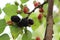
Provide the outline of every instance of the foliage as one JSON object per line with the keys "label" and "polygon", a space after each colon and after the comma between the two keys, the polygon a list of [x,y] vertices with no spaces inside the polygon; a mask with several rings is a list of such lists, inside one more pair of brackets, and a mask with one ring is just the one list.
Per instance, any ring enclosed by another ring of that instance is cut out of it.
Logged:
{"label": "foliage", "polygon": [[1,7],[0,9],[0,15],[1,13]]}
{"label": "foliage", "polygon": [[[10,27],[11,32],[13,39],[16,39],[20,33],[22,36],[22,40],[31,40],[35,40],[35,38],[33,39],[34,35],[36,38],[37,36],[41,37],[42,40],[43,40],[43,35],[44,37],[43,33],[44,35],[44,31],[46,27],[45,28],[46,24],[46,17],[43,16],[42,21],[38,20],[38,17],[37,19],[39,12],[34,13],[36,12],[32,12],[30,16],[28,17],[34,20],[34,24],[32,25],[31,26],[33,32],[34,30],[34,33],[33,33],[28,30],[23,29],[26,27],[22,27],[22,28],[17,26],[16,23],[13,25],[9,25]],[[5,7],[3,8],[3,12],[4,11],[6,15],[5,15],[4,19],[0,19],[0,34],[4,31],[5,27],[9,24],[5,23],[11,20],[11,16],[16,15],[17,15],[18,6],[21,8],[19,15],[20,15],[24,18],[28,16],[30,14],[25,14],[23,11],[23,9],[24,5],[22,5],[30,0],[19,0],[21,1],[21,5],[18,5],[7,3]],[[55,22],[54,27],[54,34],[53,38],[56,38],[54,39],[59,40],[60,36],[59,34],[60,32],[60,24],[57,23],[60,23],[60,16],[59,12],[56,16],[56,14],[52,15],[55,16],[54,19],[54,24]],[[0,36],[0,40],[6,40],[6,39],[9,40],[10,40],[9,36],[7,34],[3,34],[5,35]],[[46,3],[43,7],[44,11],[43,15],[47,15],[48,7],[48,5]],[[59,6],[60,2],[57,0],[55,0],[54,3],[55,4],[59,7],[57,8],[60,8],[60,4]],[[2,10],[0,7],[0,15],[2,11]],[[41,27],[42,23],[44,26]],[[26,33],[23,32],[27,31],[26,32]],[[59,11],[60,13],[60,10]],[[23,31],[24,30],[26,31]],[[57,33],[56,34],[56,32],[57,32]],[[4,38],[4,39],[3,39],[3,38]]]}
{"label": "foliage", "polygon": [[6,26],[6,22],[5,19],[1,19],[0,22],[0,30],[1,28],[0,33],[2,33]]}
{"label": "foliage", "polygon": [[30,31],[27,30],[27,32],[23,34],[22,40],[31,40],[32,35]]}
{"label": "foliage", "polygon": [[[6,5],[3,9],[5,13],[7,16],[6,15],[5,20],[8,18],[10,18],[12,17],[10,16],[17,15],[16,10],[17,12],[18,6],[9,4],[6,4]],[[7,17],[7,18],[6,18],[6,17]]]}
{"label": "foliage", "polygon": [[20,0],[22,3],[26,3],[28,0]]}
{"label": "foliage", "polygon": [[2,34],[4,35],[0,36],[0,40],[10,40],[9,36],[6,34]]}

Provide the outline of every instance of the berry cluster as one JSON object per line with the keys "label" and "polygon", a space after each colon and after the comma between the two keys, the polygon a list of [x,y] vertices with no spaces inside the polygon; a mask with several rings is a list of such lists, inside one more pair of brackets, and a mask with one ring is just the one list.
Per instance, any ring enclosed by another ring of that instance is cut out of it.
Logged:
{"label": "berry cluster", "polygon": [[28,25],[33,25],[34,23],[35,22],[31,19],[25,19],[27,18],[20,19],[18,16],[14,15],[15,16],[11,16],[11,21],[17,24],[17,26],[21,27],[25,26],[24,27],[30,26]]}
{"label": "berry cluster", "polygon": [[[21,13],[22,10],[22,13],[23,11],[26,15],[27,14],[29,13],[29,9],[25,4],[24,6],[22,5],[23,6],[22,9],[20,12],[20,10],[17,10],[18,15],[20,13]],[[40,5],[41,5],[41,3],[36,1],[33,1],[34,6],[37,7]],[[39,12],[42,13],[44,12],[43,7],[39,7]]]}
{"label": "berry cluster", "polygon": [[[11,16],[11,21],[7,22],[11,24],[13,22],[16,23],[17,25],[21,27],[24,26],[26,27],[26,26],[33,25],[34,23],[32,19],[26,19],[26,18],[23,18],[22,20],[17,16],[15,14],[14,16]],[[20,11],[20,10],[17,10],[17,13],[19,14],[19,13],[21,13],[21,11],[23,11],[25,14],[28,14],[29,11],[29,8],[26,5],[25,6],[23,6],[22,10]],[[39,9],[40,14],[38,15],[38,20],[41,20],[43,16],[43,14],[42,13],[44,12],[43,7],[41,7]],[[42,4],[41,3],[36,1],[33,2],[35,7],[37,7]],[[16,5],[18,5],[18,3],[17,2],[15,2]],[[13,21],[11,22],[11,21]]]}
{"label": "berry cluster", "polygon": [[[33,1],[35,2],[33,2],[35,7],[37,7],[42,4],[39,2]],[[39,12],[44,12],[43,7],[40,7],[39,10]]]}
{"label": "berry cluster", "polygon": [[[27,30],[26,29],[27,26],[30,26],[34,24],[34,21],[31,19],[29,19],[30,14],[36,10],[38,8],[39,8],[39,12],[40,12],[37,18],[39,18],[37,19],[41,22],[43,15],[44,10],[43,9],[43,5],[47,3],[45,1],[42,5],[40,2],[34,1],[33,3],[35,8],[30,12],[29,13],[29,8],[25,5],[24,7],[21,3],[21,6],[20,4],[21,10],[17,10],[17,14],[23,13],[23,11],[26,15],[27,14],[29,15],[25,18],[20,19],[19,17],[15,15],[11,16],[11,21],[9,21],[6,23],[10,25],[14,24],[18,26],[19,27],[25,27],[25,34]],[[40,37],[36,37],[36,39],[34,40],[41,40]],[[19,5],[16,1],[15,4],[17,7]]]}
{"label": "berry cluster", "polygon": [[[39,10],[40,14],[38,16],[38,20],[41,20],[43,16],[43,11],[44,13],[43,7],[40,7]],[[35,2],[33,2],[35,7],[37,7],[42,4],[39,2],[33,1]]]}

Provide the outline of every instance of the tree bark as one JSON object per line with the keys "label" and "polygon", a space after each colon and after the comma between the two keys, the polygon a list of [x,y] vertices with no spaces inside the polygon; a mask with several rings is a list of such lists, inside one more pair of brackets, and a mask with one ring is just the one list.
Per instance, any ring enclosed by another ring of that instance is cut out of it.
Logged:
{"label": "tree bark", "polygon": [[52,40],[53,28],[53,6],[54,0],[48,0],[48,12],[46,20],[46,29],[45,33],[44,40]]}

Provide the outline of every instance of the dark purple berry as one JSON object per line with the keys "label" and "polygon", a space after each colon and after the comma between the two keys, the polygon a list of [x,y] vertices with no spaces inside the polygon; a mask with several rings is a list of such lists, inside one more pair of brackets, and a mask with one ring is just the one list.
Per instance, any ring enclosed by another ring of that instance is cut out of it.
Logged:
{"label": "dark purple berry", "polygon": [[29,24],[32,25],[34,24],[34,21],[32,19],[28,19]]}
{"label": "dark purple berry", "polygon": [[17,25],[21,27],[23,26],[26,27],[28,26],[28,20],[25,18],[24,18],[20,21],[19,22]]}
{"label": "dark purple berry", "polygon": [[23,25],[20,20],[17,24],[18,27],[23,27]]}
{"label": "dark purple berry", "polygon": [[24,27],[28,26],[28,21],[25,17],[23,20],[22,18],[21,24],[22,22],[23,26],[26,26]]}
{"label": "dark purple berry", "polygon": [[20,20],[20,18],[18,16],[14,15],[15,16],[11,16],[11,21],[14,22],[18,23]]}

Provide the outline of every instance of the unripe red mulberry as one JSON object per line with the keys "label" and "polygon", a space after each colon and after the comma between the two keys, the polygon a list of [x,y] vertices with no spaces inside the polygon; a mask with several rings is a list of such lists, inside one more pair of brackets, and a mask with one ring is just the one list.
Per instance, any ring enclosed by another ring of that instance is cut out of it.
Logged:
{"label": "unripe red mulberry", "polygon": [[35,1],[33,2],[35,7],[36,7],[41,4],[39,3],[41,2],[37,2]]}
{"label": "unripe red mulberry", "polygon": [[39,7],[39,12],[42,12],[43,14],[44,11],[42,7],[40,9]]}
{"label": "unripe red mulberry", "polygon": [[36,37],[36,40],[40,40],[40,37]]}
{"label": "unripe red mulberry", "polygon": [[39,14],[38,17],[39,20],[41,20],[43,16],[42,14]]}
{"label": "unripe red mulberry", "polygon": [[26,15],[29,11],[29,10],[27,6],[25,6],[23,7],[23,11]]}

